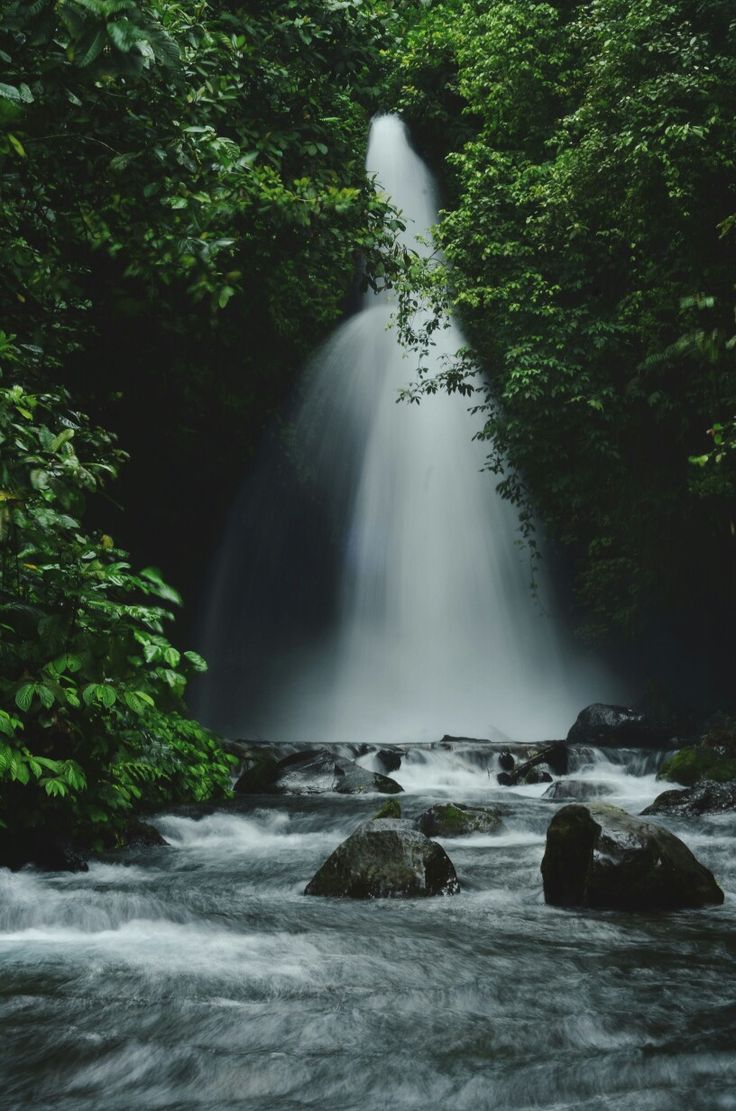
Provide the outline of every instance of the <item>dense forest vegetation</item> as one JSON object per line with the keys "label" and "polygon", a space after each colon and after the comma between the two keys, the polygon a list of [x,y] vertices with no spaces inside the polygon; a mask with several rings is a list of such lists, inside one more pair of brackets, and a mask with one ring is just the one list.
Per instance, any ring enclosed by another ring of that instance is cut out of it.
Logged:
{"label": "dense forest vegetation", "polygon": [[400,105],[437,165],[442,166],[449,201],[437,240],[451,267],[451,289],[441,271],[416,266],[409,281],[409,304],[421,287],[460,313],[474,349],[424,389],[479,387],[493,457],[508,495],[538,515],[574,563],[583,631],[596,640],[614,637],[645,673],[716,698],[732,685],[736,538],[734,428],[736,381],[734,373],[734,170],[736,90],[736,28],[732,6],[723,0],[597,0],[593,3],[460,0],[432,6],[406,43],[398,62]]}
{"label": "dense forest vegetation", "polygon": [[[456,0],[400,5],[374,0],[276,0],[271,4],[112,0],[10,0],[0,14],[0,310],[0,629],[0,770],[5,822],[69,831],[101,845],[119,841],[131,813],[169,801],[227,792],[230,767],[215,738],[189,718],[184,699],[187,678],[206,664],[164,636],[179,589],[192,599],[236,485],[295,378],[300,361],[347,308],[356,281],[400,283],[409,334],[412,305],[423,299],[460,316],[472,347],[439,380],[407,382],[408,391],[474,389],[504,491],[539,520],[573,566],[581,626],[599,642],[613,641],[651,676],[724,706],[731,676],[730,635],[736,615],[734,304],[736,26],[728,0]],[[365,134],[373,112],[399,109],[442,180],[446,202],[437,237],[448,270],[403,257],[393,243],[398,219],[363,178]]]}

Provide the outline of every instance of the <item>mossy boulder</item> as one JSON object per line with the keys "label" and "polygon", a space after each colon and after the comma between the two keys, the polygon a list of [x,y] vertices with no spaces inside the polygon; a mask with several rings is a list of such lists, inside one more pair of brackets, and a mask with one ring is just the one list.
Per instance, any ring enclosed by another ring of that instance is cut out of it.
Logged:
{"label": "mossy boulder", "polygon": [[332,853],[305,888],[304,894],[358,899],[377,898],[413,898],[458,894],[460,887],[454,867],[442,847],[415,829],[410,822],[391,819],[375,819],[363,824]]}
{"label": "mossy boulder", "polygon": [[685,786],[691,786],[703,780],[708,780],[723,783],[736,780],[736,758],[721,754],[716,748],[702,744],[695,746],[682,748],[664,762],[659,773],[660,777]]}
{"label": "mossy boulder", "polygon": [[682,841],[669,831],[630,815],[617,808],[598,803],[572,804],[561,808],[550,823],[542,866],[545,901],[556,906],[603,908],[643,911],[680,909],[722,904],[725,897],[710,871],[701,864]]}
{"label": "mossy boulder", "polygon": [[439,836],[445,838],[476,833],[494,833],[502,824],[501,812],[496,808],[479,808],[462,806],[455,803],[437,804],[418,816],[415,826],[424,834],[429,837]]}

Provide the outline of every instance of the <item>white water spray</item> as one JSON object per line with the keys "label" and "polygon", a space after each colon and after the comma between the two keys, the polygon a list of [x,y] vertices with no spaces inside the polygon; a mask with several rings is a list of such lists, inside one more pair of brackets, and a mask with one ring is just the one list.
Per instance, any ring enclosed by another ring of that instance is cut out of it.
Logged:
{"label": "white water spray", "polygon": [[[550,595],[544,580],[533,597],[528,557],[521,548],[517,512],[495,492],[493,478],[483,471],[485,449],[473,439],[480,426],[465,397],[441,395],[425,398],[419,406],[396,404],[399,391],[411,380],[413,368],[390,322],[395,308],[384,295],[367,294],[361,311],[341,325],[312,362],[291,437],[323,525],[339,551],[332,619],[320,631],[294,633],[286,611],[278,629],[276,593],[300,599],[316,588],[300,553],[305,537],[286,518],[304,515],[304,489],[299,506],[274,494],[271,475],[264,470],[246,489],[230,529],[209,612],[205,651],[214,665],[201,711],[219,729],[282,740],[351,741],[421,740],[448,733],[487,737],[494,726],[523,741],[565,735],[583,704],[613,697],[612,683],[574,653],[550,611]],[[410,147],[404,125],[395,116],[383,116],[371,128],[366,170],[405,216],[405,245],[423,252],[429,249],[419,241],[436,220],[435,190],[429,171]],[[455,326],[437,332],[435,370],[464,343]],[[258,544],[266,571],[247,554]],[[270,585],[275,607],[262,605]],[[271,624],[259,647],[259,625]]]}

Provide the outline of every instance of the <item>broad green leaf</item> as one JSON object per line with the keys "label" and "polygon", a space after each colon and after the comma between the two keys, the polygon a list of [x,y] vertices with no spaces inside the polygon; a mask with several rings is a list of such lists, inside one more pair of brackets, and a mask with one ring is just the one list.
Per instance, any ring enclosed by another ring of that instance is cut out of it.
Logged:
{"label": "broad green leaf", "polygon": [[34,683],[23,684],[16,692],[15,697],[15,704],[23,711],[28,711],[31,705],[36,688]]}

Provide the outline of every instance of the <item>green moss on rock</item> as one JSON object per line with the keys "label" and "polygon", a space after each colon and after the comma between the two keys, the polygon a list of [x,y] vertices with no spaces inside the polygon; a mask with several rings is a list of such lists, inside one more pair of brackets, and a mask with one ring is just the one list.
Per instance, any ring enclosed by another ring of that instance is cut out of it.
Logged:
{"label": "green moss on rock", "polygon": [[398,799],[393,798],[387,801],[373,816],[374,820],[387,818],[394,819],[401,819],[401,806]]}
{"label": "green moss on rock", "polygon": [[717,750],[703,745],[681,749],[665,761],[660,771],[660,777],[688,787],[706,779],[720,783],[736,780],[736,759],[724,756]]}

